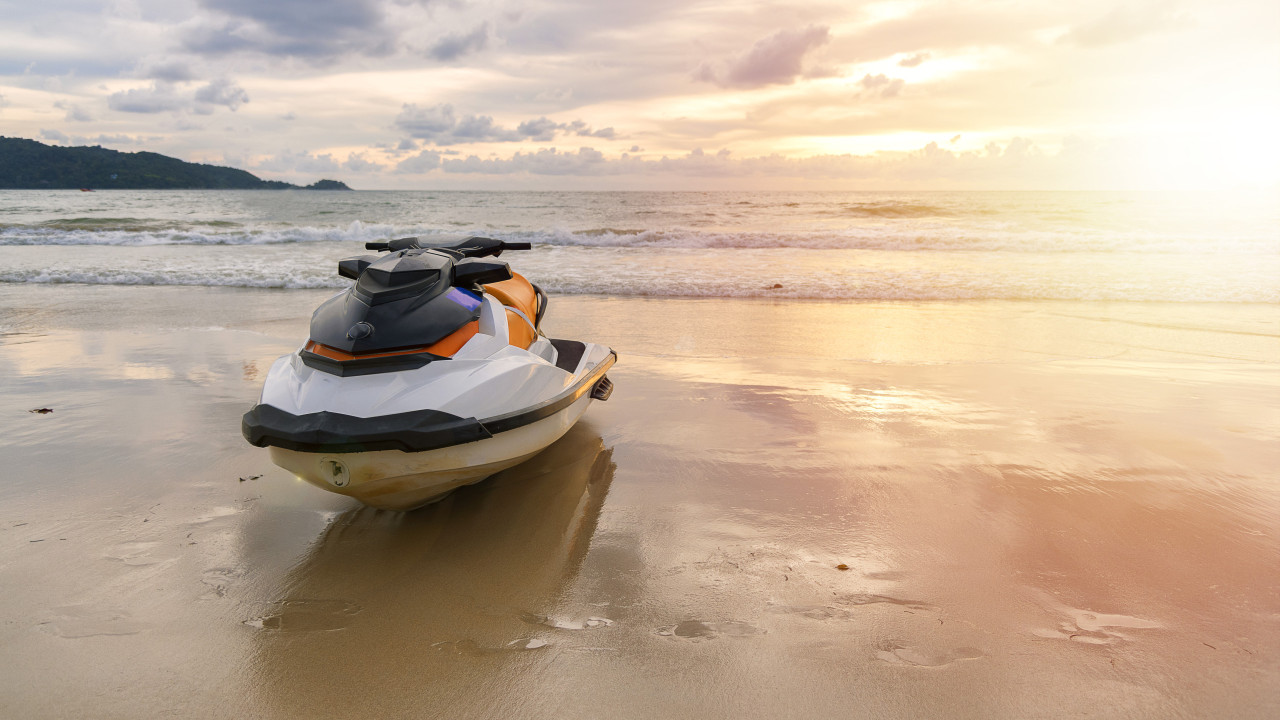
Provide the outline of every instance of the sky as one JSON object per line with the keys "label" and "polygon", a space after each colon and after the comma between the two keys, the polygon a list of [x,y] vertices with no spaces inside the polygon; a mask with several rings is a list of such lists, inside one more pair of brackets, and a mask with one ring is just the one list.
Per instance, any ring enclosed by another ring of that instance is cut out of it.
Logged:
{"label": "sky", "polygon": [[1280,4],[1274,0],[996,1],[903,0],[787,3],[726,0],[151,0],[0,2],[0,134],[60,145],[95,145],[243,168],[261,177],[305,183],[335,177],[358,189],[722,189],[1052,190],[1280,188]]}

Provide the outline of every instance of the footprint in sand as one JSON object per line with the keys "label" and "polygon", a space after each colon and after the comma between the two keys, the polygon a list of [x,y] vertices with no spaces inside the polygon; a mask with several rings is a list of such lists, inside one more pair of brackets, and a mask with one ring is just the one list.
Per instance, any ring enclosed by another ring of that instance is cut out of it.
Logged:
{"label": "footprint in sand", "polygon": [[52,618],[38,624],[39,629],[61,637],[71,639],[98,636],[112,636],[137,634],[146,629],[145,624],[133,618],[127,613],[116,609],[94,605],[75,605],[56,608]]}
{"label": "footprint in sand", "polygon": [[1034,635],[1048,639],[1064,639],[1087,644],[1106,645],[1131,639],[1122,629],[1152,629],[1161,627],[1160,623],[1136,617],[1119,614],[1098,613],[1093,611],[1067,606],[1047,598],[1042,598],[1043,603],[1050,609],[1068,618],[1060,622],[1057,629],[1045,628],[1033,630]]}
{"label": "footprint in sand", "polygon": [[447,652],[458,655],[475,656],[482,656],[521,651],[537,650],[552,646],[547,640],[535,637],[522,637],[508,642],[501,647],[482,646],[469,639],[440,641],[430,644],[431,648],[439,652]]}
{"label": "footprint in sand", "polygon": [[712,639],[722,636],[748,636],[764,634],[764,630],[739,621],[730,621],[710,622],[698,620],[686,620],[674,625],[659,628],[654,632],[661,636],[698,640],[699,639]]}
{"label": "footprint in sand", "polygon": [[210,523],[217,520],[235,515],[243,511],[245,509],[226,506],[218,506],[210,509],[204,514],[196,518],[185,523],[186,527],[192,528]]}
{"label": "footprint in sand", "polygon": [[246,621],[242,624],[262,630],[289,632],[332,631],[344,629],[352,617],[360,612],[361,607],[355,603],[339,600],[312,600],[301,599],[282,601],[276,604],[276,612]]}
{"label": "footprint in sand", "polygon": [[210,587],[210,591],[201,596],[201,600],[224,598],[229,587],[244,575],[244,570],[237,568],[212,568],[202,574],[201,582]]}
{"label": "footprint in sand", "polygon": [[615,624],[613,620],[606,618],[593,616],[582,619],[562,616],[549,616],[532,613],[521,613],[521,619],[527,623],[546,626],[557,629],[579,631],[609,627]]}
{"label": "footprint in sand", "polygon": [[129,566],[143,566],[163,563],[171,561],[177,557],[177,552],[169,548],[161,548],[161,542],[130,542],[113,546],[104,553],[104,557],[118,561]]}
{"label": "footprint in sand", "polygon": [[882,647],[875,655],[878,659],[891,664],[918,667],[943,667],[959,661],[976,659],[985,656],[980,650],[970,647],[963,647],[940,653],[925,652],[917,648],[905,647],[890,643]]}

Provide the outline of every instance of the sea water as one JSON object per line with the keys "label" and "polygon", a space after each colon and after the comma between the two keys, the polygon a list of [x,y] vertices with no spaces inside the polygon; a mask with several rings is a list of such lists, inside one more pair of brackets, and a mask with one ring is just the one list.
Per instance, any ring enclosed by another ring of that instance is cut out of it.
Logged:
{"label": "sea water", "polygon": [[804,298],[870,301],[914,300],[1078,300],[1255,303],[1280,303],[1280,199],[1273,195],[1041,192],[723,192],[159,191],[0,191],[0,282],[234,286],[272,288],[343,288],[350,282],[336,275],[338,259],[364,253],[363,242],[414,235],[471,234],[533,243],[534,251],[504,256],[550,293],[643,296]]}

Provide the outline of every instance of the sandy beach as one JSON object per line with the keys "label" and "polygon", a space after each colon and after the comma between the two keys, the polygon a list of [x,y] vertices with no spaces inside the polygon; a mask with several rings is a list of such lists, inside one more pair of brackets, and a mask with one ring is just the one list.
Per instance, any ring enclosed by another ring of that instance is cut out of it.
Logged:
{"label": "sandy beach", "polygon": [[331,290],[0,284],[0,456],[0,584],[6,592],[0,635],[0,716],[16,718],[256,717],[627,718],[1271,718],[1280,711],[1280,309],[1272,304],[984,301],[872,303],[555,296],[544,327],[550,335],[607,343],[619,353],[614,394],[561,441],[530,462],[409,515],[371,510],[293,479],[240,437],[240,415],[255,402],[267,367],[306,338],[309,313]]}

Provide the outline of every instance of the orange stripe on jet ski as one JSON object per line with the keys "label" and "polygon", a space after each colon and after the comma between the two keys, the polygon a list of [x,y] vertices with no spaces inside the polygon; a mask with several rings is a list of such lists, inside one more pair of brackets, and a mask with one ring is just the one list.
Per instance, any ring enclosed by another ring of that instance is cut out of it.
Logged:
{"label": "orange stripe on jet ski", "polygon": [[478,321],[472,321],[432,345],[387,352],[374,353],[352,354],[309,340],[304,349],[317,355],[341,362],[363,359],[427,353],[443,357],[451,357],[478,332]]}
{"label": "orange stripe on jet ski", "polygon": [[529,281],[518,273],[512,272],[512,279],[483,285],[485,292],[494,296],[505,306],[517,308],[527,316],[531,321],[537,317],[538,305],[537,295]]}
{"label": "orange stripe on jet ski", "polygon": [[479,325],[478,321],[472,321],[450,335],[425,349],[425,351],[442,357],[451,357],[467,343],[473,336],[477,334]]}

